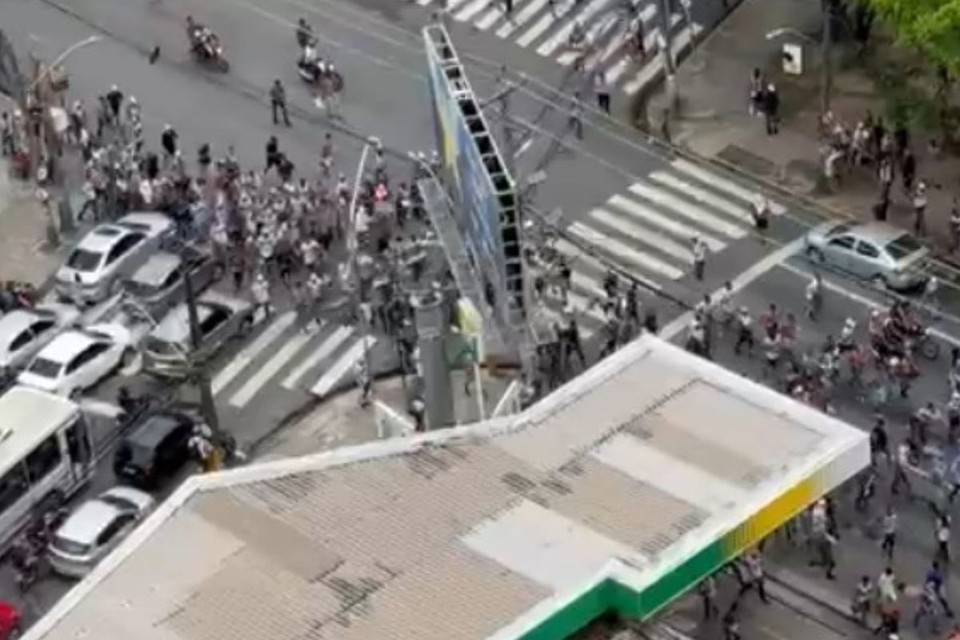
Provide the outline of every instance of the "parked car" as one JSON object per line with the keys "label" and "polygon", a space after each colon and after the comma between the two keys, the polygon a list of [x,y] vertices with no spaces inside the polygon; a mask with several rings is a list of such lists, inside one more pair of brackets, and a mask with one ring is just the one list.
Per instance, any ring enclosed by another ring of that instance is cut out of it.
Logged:
{"label": "parked car", "polygon": [[155,500],[148,494],[135,488],[122,486],[109,489],[96,498],[86,501],[70,514],[54,533],[48,547],[48,555],[51,567],[59,574],[82,579],[105,556],[122,541],[153,508]]}
{"label": "parked car", "polygon": [[156,489],[176,474],[190,459],[189,443],[194,427],[199,421],[199,416],[183,411],[163,410],[146,415],[128,431],[115,451],[113,466],[115,476],[121,481],[143,489]]}
{"label": "parked car", "polygon": [[60,298],[80,304],[96,303],[119,292],[124,277],[134,272],[160,245],[163,240],[172,236],[174,229],[174,222],[162,213],[141,212],[128,214],[117,221],[99,225],[88,233],[69,254],[56,275],[55,289]]}
{"label": "parked car", "polygon": [[812,229],[805,238],[806,253],[812,260],[835,267],[858,277],[898,291],[909,291],[917,289],[924,285],[928,278],[926,271],[929,250],[914,236],[892,225],[880,222],[851,224],[844,222],[829,222]]}
{"label": "parked car", "polygon": [[230,339],[247,334],[253,325],[253,305],[248,301],[209,290],[197,298],[197,312],[200,334],[200,349],[192,350],[188,308],[183,302],[171,309],[143,341],[144,370],[156,375],[171,378],[185,377],[188,372],[187,354],[195,362],[210,358]]}
{"label": "parked car", "polygon": [[72,329],[60,334],[37,353],[17,379],[18,383],[62,395],[68,396],[91,387],[122,365],[125,356],[130,348],[131,334],[125,327],[115,324],[98,324],[85,329]]}
{"label": "parked car", "polygon": [[61,304],[46,304],[29,309],[16,309],[0,317],[0,371],[10,372],[26,364],[38,351],[52,340],[60,331],[76,322],[81,313],[74,307]]}
{"label": "parked car", "polygon": [[185,246],[178,254],[165,251],[160,251],[153,254],[124,282],[124,290],[138,299],[151,314],[158,315],[164,313],[172,305],[183,300],[185,289],[184,274],[189,273],[194,291],[199,292],[204,290],[220,277],[222,269],[211,253],[191,246]]}

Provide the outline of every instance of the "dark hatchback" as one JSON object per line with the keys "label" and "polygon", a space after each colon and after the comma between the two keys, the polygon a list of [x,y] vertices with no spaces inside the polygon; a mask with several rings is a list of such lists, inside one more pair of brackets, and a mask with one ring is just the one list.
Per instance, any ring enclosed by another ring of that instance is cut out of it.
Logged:
{"label": "dark hatchback", "polygon": [[148,414],[128,431],[115,452],[113,467],[116,477],[121,481],[137,487],[150,490],[160,488],[164,482],[170,479],[190,460],[189,443],[197,418],[189,413],[174,411],[162,411]]}

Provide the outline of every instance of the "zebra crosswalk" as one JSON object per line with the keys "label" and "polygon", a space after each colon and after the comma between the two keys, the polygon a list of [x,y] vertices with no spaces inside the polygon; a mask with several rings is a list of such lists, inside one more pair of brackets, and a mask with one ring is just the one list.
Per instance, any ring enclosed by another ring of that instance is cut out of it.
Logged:
{"label": "zebra crosswalk", "polygon": [[[539,56],[551,58],[563,66],[571,67],[582,57],[584,69],[589,72],[602,72],[608,84],[630,95],[636,94],[655,82],[664,69],[665,59],[657,50],[661,42],[670,40],[672,55],[676,58],[686,52],[702,29],[700,25],[688,23],[679,12],[668,17],[670,38],[665,38],[658,0],[513,0],[512,13],[505,13],[505,0],[416,0],[417,4],[425,7],[434,3],[442,7],[453,21],[470,25],[480,31],[493,33],[498,38],[511,41],[521,48],[532,50]],[[583,52],[573,50],[569,44],[571,35],[579,28],[585,35],[586,46]],[[640,22],[646,56],[637,55],[635,42]]]}
{"label": "zebra crosswalk", "polygon": [[380,339],[375,336],[363,336],[355,327],[343,325],[327,325],[315,331],[306,331],[299,325],[295,311],[287,311],[265,320],[259,333],[217,371],[211,382],[213,392],[218,402],[242,410],[256,400],[271,386],[287,391],[304,391],[322,398],[334,391],[340,383],[351,377],[358,362],[377,346]]}
{"label": "zebra crosswalk", "polygon": [[[589,337],[607,322],[602,301],[606,298],[604,280],[611,264],[641,282],[646,290],[657,291],[667,282],[681,279],[693,270],[693,238],[702,238],[711,253],[722,252],[734,243],[747,237],[754,225],[753,207],[762,195],[737,182],[685,159],[676,159],[670,165],[654,171],[628,185],[623,192],[611,195],[604,203],[589,210],[566,228],[565,239],[558,239],[552,249],[562,257],[571,271],[571,284],[565,307],[551,283],[556,281],[557,273],[540,272],[547,285],[539,310],[546,323],[561,322],[563,314],[573,312],[578,317],[582,335]],[[782,204],[768,201],[773,216],[783,215],[786,209]]]}

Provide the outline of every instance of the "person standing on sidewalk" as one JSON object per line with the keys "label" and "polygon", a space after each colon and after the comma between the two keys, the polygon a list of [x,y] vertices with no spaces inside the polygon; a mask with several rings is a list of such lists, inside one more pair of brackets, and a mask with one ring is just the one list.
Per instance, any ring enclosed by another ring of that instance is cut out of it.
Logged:
{"label": "person standing on sidewalk", "polygon": [[779,131],[779,118],[780,102],[779,95],[774,84],[770,83],[767,87],[763,97],[764,113],[766,124],[766,130],[768,135],[776,135]]}
{"label": "person standing on sidewalk", "polygon": [[764,79],[760,68],[754,68],[751,75],[749,88],[748,105],[748,114],[755,117],[763,113]]}
{"label": "person standing on sidewalk", "polygon": [[594,75],[594,90],[596,95],[598,106],[604,113],[611,114],[611,101],[610,88],[603,70],[597,70]]}
{"label": "person standing on sidewalk", "polygon": [[892,505],[889,505],[886,512],[881,520],[881,529],[882,533],[881,550],[885,557],[888,564],[892,564],[896,541],[896,537],[898,521],[897,514]]}
{"label": "person standing on sidewalk", "polygon": [[921,180],[917,184],[913,199],[914,221],[913,228],[915,235],[922,236],[926,234],[925,213],[928,204],[927,195],[927,187],[925,181]]}
{"label": "person standing on sidewalk", "polygon": [[694,273],[695,277],[698,281],[703,281],[708,247],[705,241],[699,235],[693,238],[693,244],[692,248]]}
{"label": "person standing on sidewalk", "polygon": [[960,247],[960,208],[957,197],[954,196],[949,220],[950,242],[950,252],[956,252]]}
{"label": "person standing on sidewalk", "polygon": [[916,158],[908,148],[904,153],[901,160],[901,177],[904,193],[908,198],[913,190],[914,182],[916,175]]}

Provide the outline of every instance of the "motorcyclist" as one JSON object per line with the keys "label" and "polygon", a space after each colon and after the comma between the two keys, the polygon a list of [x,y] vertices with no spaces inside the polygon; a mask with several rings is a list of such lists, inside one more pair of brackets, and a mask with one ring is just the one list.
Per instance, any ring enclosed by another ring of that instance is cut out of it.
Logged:
{"label": "motorcyclist", "polygon": [[217,38],[210,28],[194,20],[191,16],[187,16],[187,29],[192,48],[196,52],[206,57],[211,57],[216,48]]}

